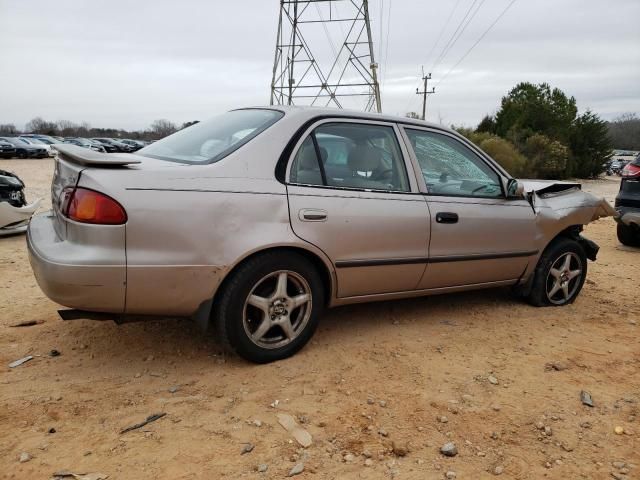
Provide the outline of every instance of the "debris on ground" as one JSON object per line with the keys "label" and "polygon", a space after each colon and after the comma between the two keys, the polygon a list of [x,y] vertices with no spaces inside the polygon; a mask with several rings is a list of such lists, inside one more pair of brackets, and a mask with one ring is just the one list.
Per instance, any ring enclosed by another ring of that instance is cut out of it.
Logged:
{"label": "debris on ground", "polygon": [[621,426],[617,426],[614,428],[614,432],[618,435],[622,435],[624,432],[624,428]]}
{"label": "debris on ground", "polygon": [[33,326],[44,323],[44,320],[26,320],[14,324],[8,325],[11,327],[24,327]]}
{"label": "debris on ground", "polygon": [[593,401],[590,393],[586,391],[582,390],[580,394],[580,398],[582,403],[583,404],[590,407],[594,407]]}
{"label": "debris on ground", "polygon": [[440,451],[443,455],[451,457],[455,456],[459,453],[458,452],[457,448],[453,442],[448,442],[442,446],[440,450]]}
{"label": "debris on ground", "polygon": [[54,349],[53,349],[49,352],[49,356],[52,357],[56,357],[61,355],[61,354],[58,350]]}
{"label": "debris on ground", "polygon": [[101,473],[75,473],[67,470],[63,470],[54,473],[51,480],[67,480],[71,479],[78,480],[105,480],[109,478],[109,475]]}
{"label": "debris on ground", "polygon": [[120,435],[128,432],[142,427],[163,417],[167,414],[163,412],[164,413],[159,413],[148,416],[144,421],[133,425],[126,428],[120,431]]}
{"label": "debris on ground", "polygon": [[393,453],[397,456],[402,457],[406,456],[409,452],[410,451],[408,445],[409,444],[393,441],[392,444],[392,449]]}
{"label": "debris on ground", "polygon": [[251,452],[252,452],[255,447],[252,443],[245,443],[241,451],[241,455],[247,454]]}
{"label": "debris on ground", "polygon": [[493,384],[494,385],[498,385],[499,383],[498,379],[493,375],[489,375],[488,378],[489,383]]}
{"label": "debris on ground", "polygon": [[298,463],[291,469],[288,475],[290,477],[292,477],[301,474],[304,470],[304,464],[302,463]]}
{"label": "debris on ground", "polygon": [[312,437],[309,432],[300,426],[291,415],[281,413],[277,415],[278,421],[283,428],[289,432],[292,436],[302,447],[306,448],[312,445]]}
{"label": "debris on ground", "polygon": [[14,368],[19,366],[33,359],[34,357],[31,355],[24,357],[13,362],[12,361],[9,365],[8,364],[9,368]]}
{"label": "debris on ground", "polygon": [[25,463],[29,461],[33,458],[28,452],[23,452],[20,454],[19,461],[21,463]]}
{"label": "debris on ground", "polygon": [[268,469],[268,465],[266,464],[260,464],[257,466],[257,470],[259,473],[263,473],[267,471]]}
{"label": "debris on ground", "polygon": [[566,370],[570,367],[566,363],[559,361],[555,361],[557,362],[550,362],[545,364],[545,371],[561,371]]}

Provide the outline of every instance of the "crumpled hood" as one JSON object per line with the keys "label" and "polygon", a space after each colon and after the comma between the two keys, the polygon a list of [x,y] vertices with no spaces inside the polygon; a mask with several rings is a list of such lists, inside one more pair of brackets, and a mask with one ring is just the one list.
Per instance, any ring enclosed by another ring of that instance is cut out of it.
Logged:
{"label": "crumpled hood", "polygon": [[520,180],[524,187],[525,193],[527,198],[538,215],[550,217],[567,224],[578,224],[585,225],[600,218],[618,215],[616,211],[604,198],[599,198],[592,194],[582,191],[581,184],[575,182],[538,180]]}

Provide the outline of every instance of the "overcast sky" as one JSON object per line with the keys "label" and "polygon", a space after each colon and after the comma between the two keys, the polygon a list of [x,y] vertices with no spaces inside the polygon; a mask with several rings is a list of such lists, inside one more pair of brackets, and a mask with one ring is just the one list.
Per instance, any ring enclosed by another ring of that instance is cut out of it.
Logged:
{"label": "overcast sky", "polygon": [[[14,123],[20,128],[35,115],[50,120],[88,121],[92,126],[144,129],[155,119],[166,118],[176,122],[204,119],[234,107],[268,104],[279,7],[279,0],[196,1],[192,0],[90,0],[0,0],[0,123]],[[434,70],[431,85],[437,85],[436,94],[429,96],[427,118],[432,120],[471,126],[498,108],[501,97],[519,81],[546,82],[576,97],[580,111],[589,108],[608,120],[623,112],[640,112],[640,0],[518,0],[457,68],[450,70],[504,9],[510,0],[476,0],[479,10],[462,35]],[[474,0],[451,0],[370,0],[370,8],[375,52],[383,80],[382,94],[383,112],[396,114],[420,110],[420,99],[415,93],[422,63],[429,70]],[[326,32],[310,30],[307,39],[318,58],[329,52]],[[338,44],[339,31],[333,29],[328,37]]]}

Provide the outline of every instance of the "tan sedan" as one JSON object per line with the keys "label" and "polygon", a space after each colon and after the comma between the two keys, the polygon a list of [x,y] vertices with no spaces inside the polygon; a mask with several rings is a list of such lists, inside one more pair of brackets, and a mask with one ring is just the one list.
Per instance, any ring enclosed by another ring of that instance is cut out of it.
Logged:
{"label": "tan sedan", "polygon": [[204,329],[214,326],[218,336],[242,356],[254,362],[267,362],[292,355],[311,338],[324,307],[508,285],[535,305],[563,305],[574,301],[586,280],[588,258],[594,260],[599,247],[580,235],[583,225],[614,212],[606,202],[581,191],[578,184],[515,180],[487,155],[455,132],[438,126],[405,118],[316,108],[252,108],[232,111],[186,129],[131,154],[103,154],[70,145],[55,145],[59,151],[52,188],[53,210],[33,217],[27,234],[31,263],[41,289],[53,300],[72,309],[60,311],[63,318],[112,318],[117,321],[151,315],[192,317]]}

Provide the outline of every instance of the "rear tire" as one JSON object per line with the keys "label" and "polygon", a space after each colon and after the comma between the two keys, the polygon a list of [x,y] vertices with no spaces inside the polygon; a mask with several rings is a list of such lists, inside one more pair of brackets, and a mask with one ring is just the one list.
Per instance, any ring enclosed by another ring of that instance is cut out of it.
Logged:
{"label": "rear tire", "polygon": [[255,363],[266,363],[286,358],[297,352],[309,341],[316,329],[325,300],[325,294],[321,277],[311,262],[301,255],[294,252],[266,252],[250,259],[238,267],[225,282],[213,308],[213,321],[217,335],[223,343],[245,359]]}
{"label": "rear tire", "polygon": [[552,241],[542,255],[535,269],[531,292],[528,296],[528,301],[535,306],[563,306],[574,302],[583,287],[587,273],[587,258],[583,247],[575,240],[565,237],[561,237]]}
{"label": "rear tire", "polygon": [[618,223],[617,226],[617,238],[623,245],[635,247],[640,247],[640,228],[634,229],[633,227]]}

